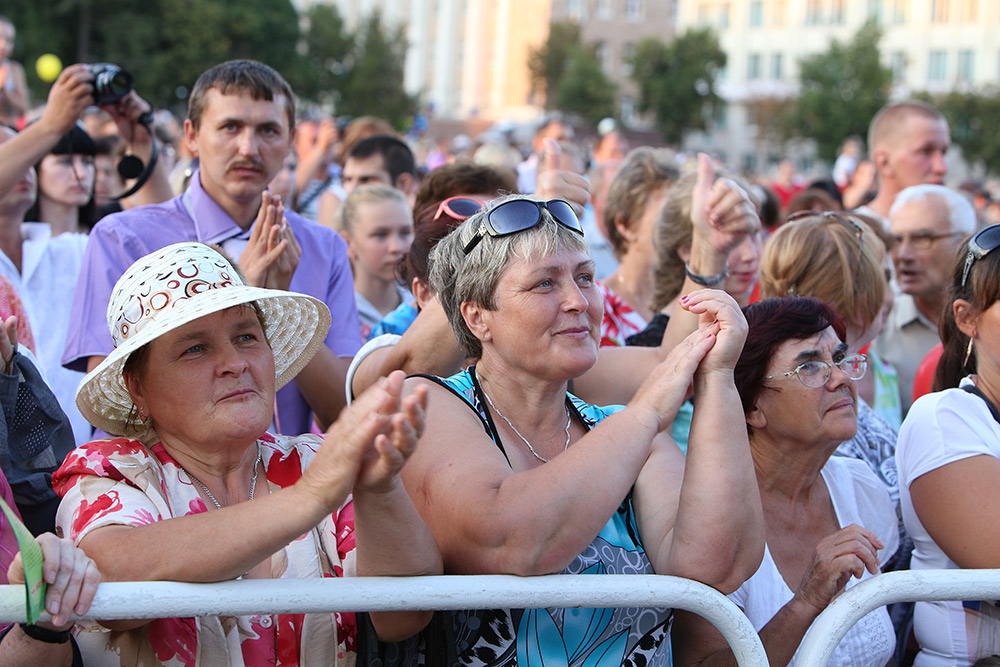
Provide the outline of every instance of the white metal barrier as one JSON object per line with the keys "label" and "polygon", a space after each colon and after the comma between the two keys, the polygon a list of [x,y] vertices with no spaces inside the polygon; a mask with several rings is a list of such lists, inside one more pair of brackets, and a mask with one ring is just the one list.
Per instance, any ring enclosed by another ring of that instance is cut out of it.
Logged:
{"label": "white metal barrier", "polygon": [[1000,600],[1000,569],[983,570],[935,570],[890,572],[868,579],[845,592],[817,617],[807,632],[800,646],[794,667],[813,667],[827,664],[833,652],[848,630],[867,614],[881,606],[900,601]]}
{"label": "white metal barrier", "polygon": [[[330,611],[444,610],[453,609],[577,607],[673,607],[697,613],[711,622],[728,641],[740,666],[765,667],[769,663],[756,631],[738,607],[717,591],[701,583],[676,577],[647,575],[557,575],[534,577],[490,575],[482,576],[446,576],[399,578],[373,577],[364,578],[236,581],[211,584],[190,584],[170,582],[126,582],[101,584],[87,618],[120,619],[275,613],[308,613]],[[0,623],[25,621],[25,594],[22,586],[0,586]]]}

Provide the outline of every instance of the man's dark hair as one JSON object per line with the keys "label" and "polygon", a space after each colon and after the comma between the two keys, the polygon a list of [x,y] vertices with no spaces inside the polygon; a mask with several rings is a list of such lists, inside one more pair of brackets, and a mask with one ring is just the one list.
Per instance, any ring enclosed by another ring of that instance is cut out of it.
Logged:
{"label": "man's dark hair", "polygon": [[188,117],[197,131],[206,103],[205,99],[209,90],[216,89],[221,95],[249,94],[252,99],[259,100],[273,101],[276,96],[283,96],[290,129],[295,126],[295,103],[291,88],[285,79],[275,70],[267,65],[253,60],[244,59],[228,61],[212,67],[201,74],[196,81],[189,99]]}
{"label": "man's dark hair", "polygon": [[382,134],[372,136],[360,141],[353,146],[346,158],[365,159],[375,155],[381,155],[392,184],[396,186],[399,176],[405,173],[416,176],[416,165],[413,153],[407,144],[394,136]]}

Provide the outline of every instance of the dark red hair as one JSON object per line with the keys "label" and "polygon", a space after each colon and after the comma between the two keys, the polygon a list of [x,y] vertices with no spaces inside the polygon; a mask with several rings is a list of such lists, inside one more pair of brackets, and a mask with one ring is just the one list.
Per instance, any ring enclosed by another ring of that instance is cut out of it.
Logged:
{"label": "dark red hair", "polygon": [[745,414],[753,410],[763,389],[770,361],[781,344],[790,339],[803,340],[811,337],[832,326],[841,341],[845,341],[846,329],[833,307],[817,298],[800,296],[787,296],[766,299],[750,305],[743,309],[749,328],[743,350],[735,368],[735,382]]}

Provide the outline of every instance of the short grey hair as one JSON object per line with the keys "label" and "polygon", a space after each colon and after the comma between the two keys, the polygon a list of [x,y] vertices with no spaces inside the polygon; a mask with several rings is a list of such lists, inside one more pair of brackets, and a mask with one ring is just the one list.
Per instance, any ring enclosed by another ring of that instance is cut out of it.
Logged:
{"label": "short grey hair", "polygon": [[902,207],[910,203],[926,201],[932,198],[936,198],[946,206],[951,230],[968,235],[976,231],[977,221],[975,210],[970,201],[963,195],[945,186],[936,184],[921,184],[908,187],[898,193],[889,212],[890,218]]}
{"label": "short grey hair", "polygon": [[514,259],[530,260],[537,257],[546,257],[562,249],[587,252],[587,246],[583,236],[558,223],[546,209],[540,209],[542,219],[538,225],[526,231],[499,237],[485,236],[467,256],[463,249],[478,231],[489,211],[505,202],[522,199],[536,200],[522,195],[511,195],[496,199],[449,234],[430,253],[430,285],[437,295],[448,318],[460,346],[469,358],[479,358],[482,354],[482,344],[465,323],[461,310],[462,303],[470,302],[492,311],[497,309],[495,292],[501,276]]}

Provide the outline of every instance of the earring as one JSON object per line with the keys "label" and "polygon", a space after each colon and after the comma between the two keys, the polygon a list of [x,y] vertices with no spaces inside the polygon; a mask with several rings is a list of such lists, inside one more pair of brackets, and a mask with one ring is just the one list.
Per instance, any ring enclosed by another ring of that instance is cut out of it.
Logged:
{"label": "earring", "polygon": [[146,423],[147,419],[148,421],[148,416],[146,412],[143,408],[138,408],[138,415],[139,419],[142,423]]}
{"label": "earring", "polygon": [[973,349],[973,339],[970,337],[966,353],[963,362],[963,366],[962,364],[963,370],[967,366]]}

